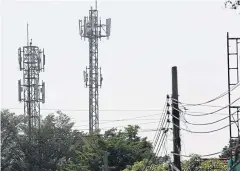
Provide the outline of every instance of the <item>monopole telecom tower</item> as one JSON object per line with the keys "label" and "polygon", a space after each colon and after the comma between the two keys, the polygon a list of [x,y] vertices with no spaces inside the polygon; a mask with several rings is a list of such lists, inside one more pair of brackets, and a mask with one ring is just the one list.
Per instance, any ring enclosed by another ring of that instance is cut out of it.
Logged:
{"label": "monopole telecom tower", "polygon": [[89,65],[84,72],[84,77],[85,87],[89,87],[89,133],[97,132],[99,129],[99,97],[98,88],[102,86],[102,82],[103,78],[101,72],[101,68],[98,67],[98,39],[105,37],[109,38],[110,35],[111,19],[106,19],[106,24],[102,23],[100,18],[98,18],[97,1],[95,3],[95,9],[91,8],[89,11],[89,16],[85,16],[83,21],[79,19],[79,33],[81,37],[81,38],[88,39],[89,43]]}

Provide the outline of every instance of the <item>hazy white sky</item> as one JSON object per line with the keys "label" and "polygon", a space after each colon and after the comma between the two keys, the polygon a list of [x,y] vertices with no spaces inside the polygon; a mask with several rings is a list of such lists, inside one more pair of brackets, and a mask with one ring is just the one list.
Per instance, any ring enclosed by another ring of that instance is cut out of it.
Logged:
{"label": "hazy white sky", "polygon": [[[102,68],[103,78],[103,86],[100,92],[100,110],[150,110],[148,111],[100,111],[100,128],[108,128],[122,126],[129,124],[139,124],[142,129],[156,129],[160,114],[139,119],[118,122],[102,123],[106,120],[115,120],[157,114],[163,107],[165,100],[166,94],[171,94],[171,66],[178,66],[179,80],[179,100],[184,102],[195,103],[203,102],[215,97],[227,90],[227,71],[226,38],[227,31],[233,36],[240,36],[240,16],[233,12],[223,9],[223,1],[109,1],[100,0],[99,5],[99,14],[103,20],[112,17],[112,30],[110,39],[101,41],[99,47],[99,64]],[[88,63],[88,42],[81,40],[78,31],[78,20],[86,16],[91,5],[94,5],[94,1],[66,2],[56,1],[52,2],[40,1],[35,2],[6,0],[2,2],[2,30],[1,101],[1,107],[6,108],[21,108],[11,110],[17,113],[23,113],[23,104],[18,103],[17,80],[22,78],[22,74],[19,70],[17,52],[18,47],[26,45],[26,23],[29,23],[30,36],[33,40],[33,44],[45,49],[46,59],[46,71],[40,74],[40,79],[46,81],[46,102],[41,109],[61,109],[69,115],[76,123],[76,129],[88,129],[88,111],[69,111],[73,110],[88,110],[88,89],[84,88],[83,71]],[[183,154],[198,153],[203,155],[220,151],[224,145],[228,144],[229,136],[228,128],[218,132],[207,134],[193,134],[182,131]],[[213,116],[197,117],[186,117],[190,122],[201,123],[211,122],[226,116],[218,114]],[[228,120],[209,126],[188,126],[192,131],[203,131],[216,129],[228,125]],[[208,107],[193,107],[188,109],[193,112],[210,112],[217,109]],[[212,104],[224,106],[228,103],[227,96]],[[141,136],[147,136],[152,141],[155,132],[141,132]],[[168,153],[172,150],[171,139],[169,136]],[[54,111],[52,110],[42,110],[43,116]],[[233,99],[239,95],[240,87],[233,94]],[[220,112],[227,113],[227,109]],[[183,129],[186,127],[182,122]]]}

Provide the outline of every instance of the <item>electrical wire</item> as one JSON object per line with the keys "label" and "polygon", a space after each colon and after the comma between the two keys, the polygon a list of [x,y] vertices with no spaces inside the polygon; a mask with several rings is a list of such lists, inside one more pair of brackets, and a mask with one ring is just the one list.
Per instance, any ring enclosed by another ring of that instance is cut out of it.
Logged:
{"label": "electrical wire", "polygon": [[[158,124],[159,122],[157,129],[162,129],[163,127],[162,128],[163,125],[164,120],[165,121],[167,114],[168,108],[166,112],[166,108],[168,104],[168,103],[166,100],[163,110],[165,113],[161,116],[163,117],[159,119]],[[157,142],[156,143],[156,138],[159,138],[159,134],[160,133],[156,132],[153,139],[153,144],[154,148],[155,146]],[[163,121],[162,123],[161,125],[161,121]]]}
{"label": "electrical wire", "polygon": [[[197,125],[201,126],[206,125],[211,125],[219,122],[229,118],[229,116],[225,117],[215,121],[206,123],[194,123],[187,121],[183,115],[182,115],[184,118],[184,120],[182,120],[179,118],[171,114],[171,116],[183,122],[184,123],[186,123],[192,125]],[[237,111],[233,113],[232,112],[231,116],[239,112]]]}
{"label": "electrical wire", "polygon": [[[240,99],[240,97],[238,98],[232,102],[232,103],[221,108],[215,111],[207,113],[200,114],[196,115],[198,114],[195,115],[195,114],[186,113],[186,115],[193,116],[202,116],[211,115],[223,110],[224,109],[228,107]],[[182,111],[173,107],[174,109],[180,111],[178,112],[182,112]]]}
{"label": "electrical wire", "polygon": [[[153,111],[157,112],[162,111],[164,110],[156,109],[102,109],[98,111],[107,112],[150,112],[152,111],[155,112]],[[52,111],[67,111],[71,112],[69,111],[76,112],[74,111],[79,112],[89,112],[89,110],[87,109],[68,109],[52,108],[41,108],[41,110]],[[24,108],[15,108],[11,107],[9,108],[3,107],[5,108],[1,108],[1,110],[8,110],[6,109],[12,110],[10,109],[15,110],[21,110]]]}
{"label": "electrical wire", "polygon": [[[182,135],[180,131],[181,141],[182,142],[185,154],[186,154],[186,147],[184,141],[182,141],[183,137],[182,139],[183,135],[183,133]],[[190,131],[190,130],[187,124],[185,123],[187,122],[184,122],[183,122],[186,128],[186,129]],[[183,113],[180,112],[180,117],[181,115],[184,120],[185,118],[185,121],[187,120],[186,119]]]}
{"label": "electrical wire", "polygon": [[[151,116],[155,116],[160,114],[162,113],[155,113],[157,114],[146,115],[135,117],[130,118],[126,118],[115,120],[110,121],[106,122],[102,122],[101,124],[105,124],[115,122],[124,121],[131,120],[135,119],[148,117]],[[82,126],[78,126],[78,127],[87,126],[89,125],[80,125]]]}
{"label": "electrical wire", "polygon": [[[202,158],[203,157],[207,157],[212,156],[223,153],[223,152],[227,152],[238,147],[240,147],[240,143],[239,145],[237,145],[227,149],[228,150],[224,150],[217,152],[203,155],[198,155]],[[185,155],[174,153],[172,153],[172,154],[180,156],[185,157],[191,158],[193,156],[191,155]]]}
{"label": "electrical wire", "polygon": [[[158,121],[153,121],[155,122],[144,122],[135,124],[131,124],[119,125],[114,127],[114,126],[103,127],[100,129],[106,129],[111,128],[115,127],[114,128],[124,127],[130,125],[145,125],[153,123],[158,123]],[[83,127],[81,126],[74,126],[77,127]],[[85,128],[85,129],[89,130],[86,128]]]}
{"label": "electrical wire", "polygon": [[[132,120],[141,120],[139,119],[144,118],[157,115],[162,114],[160,113],[156,113],[158,114],[146,115],[145,115],[137,117],[127,118],[112,120],[108,120],[108,122],[100,122],[101,125],[104,124],[115,122],[118,122]],[[85,124],[87,125],[83,124],[85,125],[77,125],[73,127],[86,127],[89,125]],[[149,122],[143,123],[139,123],[137,124],[141,124],[156,123],[160,121],[158,121],[154,122]],[[204,112],[190,112],[192,113],[205,114]],[[227,115],[229,114],[225,113],[217,113],[215,114]],[[146,120],[157,120],[155,119],[143,119]],[[178,110],[179,112],[183,112],[182,110]],[[228,117],[230,116],[226,116]]]}
{"label": "electrical wire", "polygon": [[[181,130],[182,130],[192,133],[202,134],[207,133],[211,133],[219,131],[233,124],[232,122],[231,124],[229,124],[225,126],[218,129],[213,130],[209,131],[204,131],[200,132],[188,130],[187,129],[181,128],[178,126],[174,124],[174,125],[180,129]],[[236,120],[239,121],[240,119]]]}
{"label": "electrical wire", "polygon": [[[163,135],[163,139],[162,140],[159,144],[157,148],[156,154],[153,158],[153,162],[155,160],[156,156],[158,156],[159,153],[163,144],[166,137],[167,132],[169,127],[169,121],[168,124],[166,131],[164,131],[162,135]],[[153,163],[152,163],[150,167],[150,171],[152,171]]]}
{"label": "electrical wire", "polygon": [[[154,145],[154,151],[155,149],[155,148],[160,137],[160,141],[158,146],[157,147],[156,153],[154,157],[153,156],[153,161],[154,161],[156,157],[159,153],[160,150],[162,146],[162,144],[165,138],[164,135],[166,136],[167,130],[168,132],[169,124],[169,106],[170,106],[168,102],[167,100],[167,110],[165,116],[167,116],[168,116],[167,121],[165,124],[164,128],[163,125],[166,119],[166,117],[165,118],[163,122],[162,123],[161,130],[163,131],[158,131],[157,139],[155,144]],[[145,167],[145,169],[148,165],[148,162],[152,159],[151,155]],[[150,167],[150,170],[152,170],[153,162]],[[168,124],[167,128],[165,128],[167,123],[168,123]],[[161,139],[160,136],[161,132],[162,134]]]}
{"label": "electrical wire", "polygon": [[[197,125],[208,125],[216,123],[228,118],[229,118],[229,116],[226,117],[211,123],[205,124],[196,124],[190,123],[188,124]],[[239,125],[239,123],[238,125],[234,117],[233,116],[234,114],[239,112],[239,110],[237,107],[237,111],[231,114],[230,117],[233,117],[231,118],[233,119],[235,124],[236,124],[238,131],[240,130]],[[185,114],[193,116],[194,115],[190,114],[185,111]],[[184,109],[186,108],[184,107],[186,106],[182,105]],[[186,118],[185,121],[187,121]],[[230,106],[229,104],[228,106]]]}
{"label": "electrical wire", "polygon": [[[169,122],[166,122],[165,127],[163,127],[164,128],[164,130],[159,131],[161,133],[162,132],[162,135],[164,135],[165,133],[167,133],[169,127]],[[156,151],[156,155],[158,155],[160,149],[159,149],[159,144]],[[167,124],[168,123],[168,126],[166,127]],[[161,142],[161,139],[160,139],[160,142]],[[155,148],[157,144],[155,145]],[[158,140],[157,141],[158,142]],[[159,138],[158,138],[159,139]],[[163,140],[162,141],[163,141]],[[160,143],[159,143],[160,144]],[[161,147],[161,146],[160,147]]]}
{"label": "electrical wire", "polygon": [[[151,154],[149,154],[149,156],[145,165],[143,169],[142,170],[144,171],[147,167],[152,157],[151,158]],[[157,139],[157,140],[156,140],[152,143],[156,145],[157,142],[159,138],[159,135]],[[156,146],[153,145],[153,151],[154,153],[155,149]],[[155,135],[160,132],[160,130],[158,130]],[[156,137],[157,136],[155,136],[155,137]],[[154,143],[154,142],[155,142],[156,143]]]}
{"label": "electrical wire", "polygon": [[187,103],[182,102],[178,101],[177,100],[172,98],[173,101],[177,102],[190,106],[196,106],[203,105],[209,103],[210,103],[219,99],[223,97],[229,93],[230,92],[237,88],[239,85],[240,87],[240,83],[239,83],[234,86],[229,90],[214,98],[208,101],[200,103],[195,104]]}
{"label": "electrical wire", "polygon": [[[159,119],[159,123],[157,129],[158,130],[163,128],[163,125],[166,119],[167,113],[166,108],[168,105],[168,96],[167,99],[165,102],[165,104],[163,109],[164,115],[163,113],[162,118]],[[154,152],[156,145],[157,141],[158,142],[160,135],[161,132],[159,131],[155,133],[153,141],[153,152]],[[151,154],[150,154],[144,167],[142,170],[144,171],[146,169],[151,158]]]}

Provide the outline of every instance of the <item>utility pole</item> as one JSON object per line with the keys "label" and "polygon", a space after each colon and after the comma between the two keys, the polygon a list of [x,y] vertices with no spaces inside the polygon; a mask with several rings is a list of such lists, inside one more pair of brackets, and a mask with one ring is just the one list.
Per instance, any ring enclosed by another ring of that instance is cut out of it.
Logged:
{"label": "utility pole", "polygon": [[108,162],[108,152],[106,151],[104,151],[104,171],[109,171]]}
{"label": "utility pole", "polygon": [[109,40],[111,24],[111,19],[106,19],[106,24],[103,24],[98,16],[97,3],[97,1],[95,1],[95,9],[91,8],[89,11],[89,16],[85,16],[83,21],[79,19],[79,33],[82,39],[83,38],[87,38],[89,42],[89,67],[86,67],[86,71],[84,71],[84,77],[85,87],[89,87],[89,133],[98,132],[99,130],[99,95],[98,88],[102,86],[102,84],[103,78],[101,72],[101,66],[99,69],[98,62],[98,40],[101,40],[101,38],[105,37]]}
{"label": "utility pole", "polygon": [[181,167],[180,154],[181,148],[180,131],[180,121],[179,114],[178,97],[178,86],[177,71],[177,67],[175,66],[173,67],[172,68],[172,112],[173,118],[172,116],[173,128],[173,146],[174,166],[180,171],[181,171]]}

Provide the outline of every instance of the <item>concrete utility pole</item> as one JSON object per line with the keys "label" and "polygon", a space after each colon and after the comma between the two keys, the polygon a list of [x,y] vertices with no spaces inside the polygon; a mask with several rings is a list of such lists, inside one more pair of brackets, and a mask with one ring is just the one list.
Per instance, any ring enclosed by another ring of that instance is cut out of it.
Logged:
{"label": "concrete utility pole", "polygon": [[106,151],[104,151],[104,171],[109,171],[108,162],[108,152]]}
{"label": "concrete utility pole", "polygon": [[180,171],[181,171],[181,167],[180,154],[181,148],[180,131],[180,124],[178,100],[178,86],[177,71],[177,67],[175,66],[173,67],[172,68],[172,105],[172,111],[173,119],[172,117],[173,127],[173,144],[174,166]]}

